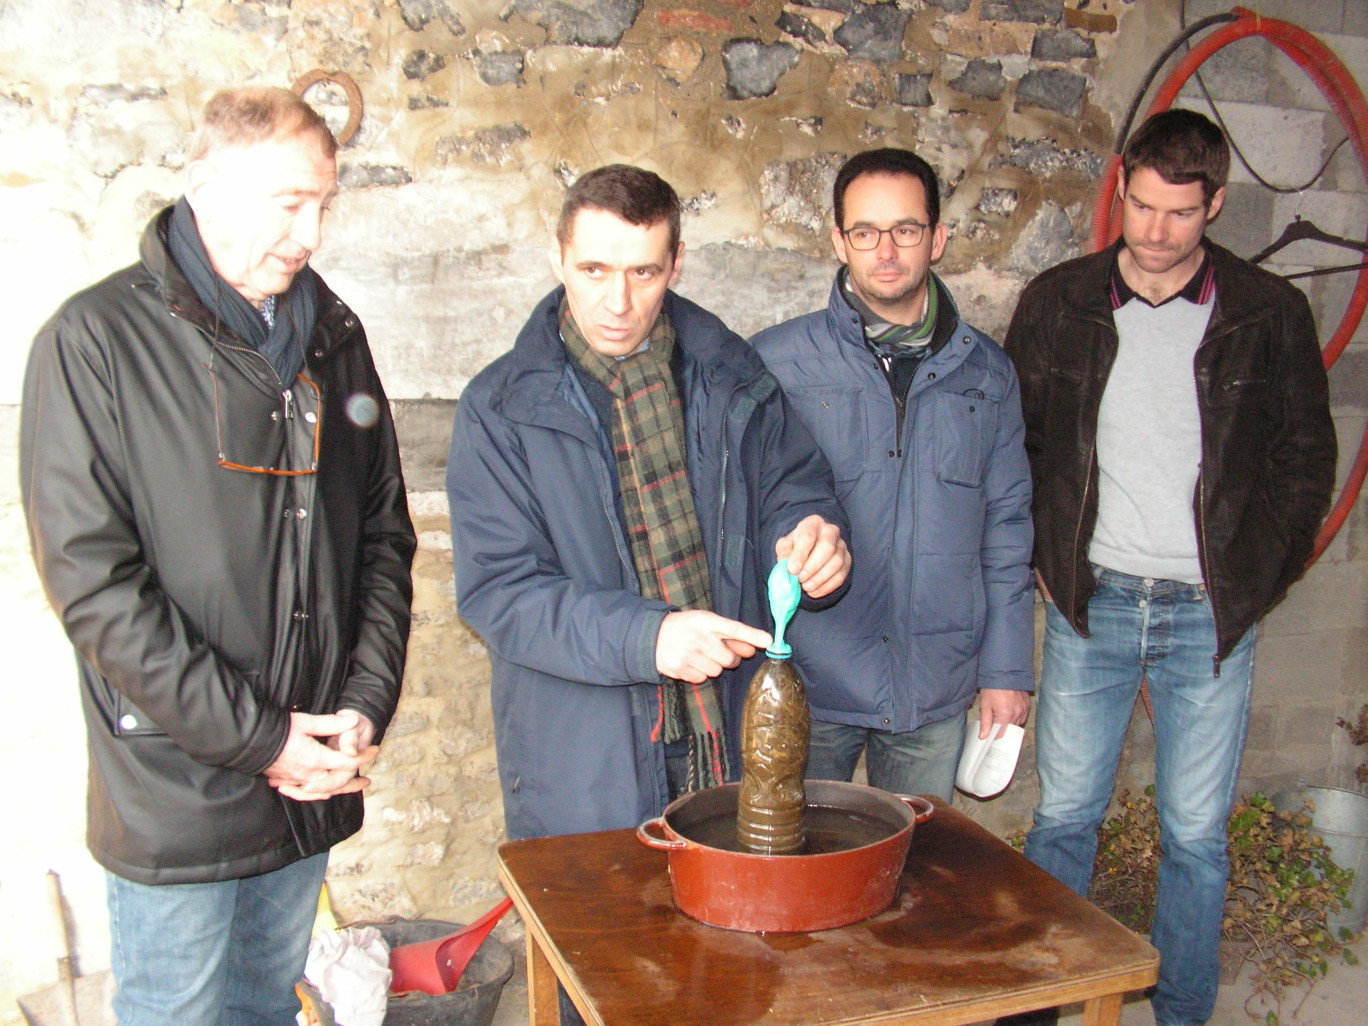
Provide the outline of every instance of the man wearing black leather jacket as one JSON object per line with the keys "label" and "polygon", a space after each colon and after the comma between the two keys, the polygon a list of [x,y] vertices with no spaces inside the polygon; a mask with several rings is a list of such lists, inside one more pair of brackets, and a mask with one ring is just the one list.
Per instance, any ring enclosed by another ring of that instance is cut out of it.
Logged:
{"label": "man wearing black leather jacket", "polygon": [[90,753],[87,845],[107,872],[116,1014],[121,1025],[292,1023],[299,1006],[292,989],[302,970],[329,849],[362,825],[361,775],[397,705],[409,625],[414,544],[392,420],[357,317],[308,266],[336,187],[334,139],[319,115],[288,91],[257,88],[221,93],[210,101],[187,170],[186,196],[151,220],[138,262],[67,301],[36,338],[26,374],[21,424],[22,491],[35,560],[49,600],[76,649]]}
{"label": "man wearing black leather jacket", "polygon": [[1204,1024],[1214,1008],[1218,976],[1217,953],[1227,879],[1226,832],[1249,718],[1255,627],[1303,570],[1334,485],[1336,446],[1326,380],[1309,304],[1297,289],[1203,238],[1224,200],[1230,150],[1216,125],[1195,112],[1172,110],[1151,117],[1127,144],[1118,191],[1123,213],[1122,240],[1106,251],[1069,262],[1040,275],[1024,291],[1004,345],[1019,370],[1034,486],[1035,568],[1048,613],[1035,730],[1042,795],[1026,845],[1027,856],[1081,894],[1088,891],[1097,841],[1138,687],[1148,680],[1156,738],[1156,797],[1163,841],[1152,942],[1161,954],[1160,980],[1152,1001],[1157,1026]]}

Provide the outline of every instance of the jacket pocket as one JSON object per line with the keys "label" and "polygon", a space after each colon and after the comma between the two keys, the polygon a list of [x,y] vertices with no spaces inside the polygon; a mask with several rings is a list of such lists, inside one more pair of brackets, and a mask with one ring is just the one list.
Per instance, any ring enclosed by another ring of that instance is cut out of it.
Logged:
{"label": "jacket pocket", "polygon": [[[167,736],[167,732],[125,695],[113,687],[102,677],[98,677],[95,692],[96,701],[104,714],[112,734],[117,737]],[[243,674],[255,693],[260,694],[259,681],[260,675],[256,673]]]}
{"label": "jacket pocket", "polygon": [[[85,660],[78,657],[78,663],[81,685],[90,704],[104,722],[110,736],[165,735],[163,731],[130,700],[116,689]],[[89,723],[94,726],[95,722],[92,718]]]}
{"label": "jacket pocket", "polygon": [[1267,395],[1269,383],[1267,376],[1256,373],[1251,373],[1231,376],[1216,383],[1209,393],[1209,404],[1216,407],[1233,406],[1240,407],[1263,403]]}
{"label": "jacket pocket", "polygon": [[981,487],[984,469],[996,430],[999,402],[977,389],[971,389],[964,393],[940,393],[935,396],[934,425],[936,468],[940,480],[947,483],[971,487]]}
{"label": "jacket pocket", "polygon": [[100,704],[104,709],[112,734],[117,737],[148,736],[165,736],[166,732],[161,728],[131,700],[100,678],[98,689],[104,693],[100,696]]}
{"label": "jacket pocket", "polygon": [[954,663],[970,659],[977,650],[986,622],[987,598],[980,555],[975,553],[920,553],[918,577],[922,583],[911,595],[912,632],[919,636],[939,635],[938,649]]}
{"label": "jacket pocket", "polygon": [[866,417],[860,389],[856,387],[818,386],[795,388],[786,392],[787,397],[827,458],[837,480],[851,480],[859,477],[863,471],[867,446]]}

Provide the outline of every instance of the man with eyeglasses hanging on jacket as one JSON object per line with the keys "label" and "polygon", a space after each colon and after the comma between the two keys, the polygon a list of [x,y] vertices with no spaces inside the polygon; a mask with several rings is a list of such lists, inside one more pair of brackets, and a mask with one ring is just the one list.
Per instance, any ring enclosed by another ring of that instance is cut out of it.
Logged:
{"label": "man with eyeglasses hanging on jacket", "polygon": [[335,141],[321,117],[288,90],[251,88],[218,93],[209,103],[188,163],[186,196],[154,217],[143,237],[139,262],[69,299],[37,335],[28,363],[21,419],[22,492],[35,561],[48,597],[76,650],[90,755],[87,843],[106,872],[117,1018],[122,1026],[293,1024],[300,1005],[292,990],[303,969],[329,849],[362,826],[361,775],[396,707],[405,660],[415,543],[392,421],[360,321],[308,265],[336,190]]}
{"label": "man with eyeglasses hanging on jacket", "polygon": [[978,696],[980,737],[1026,721],[1033,686],[1030,485],[1016,373],[997,344],[962,320],[945,285],[930,269],[947,245],[935,169],[910,151],[888,148],[859,153],[841,168],[834,182],[832,244],[840,263],[827,308],[763,331],[751,340],[833,466],[839,497],[851,520],[851,547],[861,562],[842,603],[795,620],[789,634],[812,708],[809,778],[850,780],[863,751],[870,784],[898,793],[927,793],[950,799],[966,731],[965,714]]}

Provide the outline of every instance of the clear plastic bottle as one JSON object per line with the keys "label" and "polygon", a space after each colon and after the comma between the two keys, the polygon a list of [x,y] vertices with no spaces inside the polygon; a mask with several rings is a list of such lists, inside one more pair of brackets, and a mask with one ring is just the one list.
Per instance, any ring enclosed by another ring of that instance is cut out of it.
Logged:
{"label": "clear plastic bottle", "polygon": [[737,822],[738,840],[744,851],[767,855],[801,853],[806,839],[804,825],[805,792],[803,783],[809,748],[809,715],[803,681],[788,658],[769,658],[761,665],[750,682],[741,722],[742,779],[739,792]]}

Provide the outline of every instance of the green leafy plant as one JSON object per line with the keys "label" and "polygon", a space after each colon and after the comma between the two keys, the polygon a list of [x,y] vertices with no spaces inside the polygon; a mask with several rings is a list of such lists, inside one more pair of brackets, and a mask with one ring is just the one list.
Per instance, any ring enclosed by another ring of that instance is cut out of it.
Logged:
{"label": "green leafy plant", "polygon": [[[1356,722],[1352,722],[1341,718],[1336,719],[1336,724],[1346,730],[1355,746],[1361,746],[1368,745],[1368,702],[1360,708]],[[1362,785],[1368,785],[1368,757],[1354,771],[1355,779]]]}
{"label": "green leafy plant", "polygon": [[[1340,942],[1349,939],[1347,930],[1335,938],[1327,924],[1328,913],[1342,910],[1354,873],[1335,866],[1322,839],[1311,832],[1308,811],[1279,812],[1265,795],[1256,792],[1235,805],[1229,823],[1230,874],[1222,936],[1238,964],[1253,964],[1251,1002],[1264,997],[1274,1008],[1260,1015],[1250,1009],[1251,1017],[1278,1026],[1286,992],[1304,986],[1307,991],[1327,973],[1333,957],[1356,965],[1356,956]],[[1118,811],[1099,830],[1099,847],[1089,898],[1119,921],[1137,932],[1148,933],[1152,920],[1160,855],[1158,818],[1151,785],[1136,797],[1123,790],[1118,796]]]}
{"label": "green leafy plant", "polygon": [[[1328,972],[1331,959],[1338,956],[1347,964],[1356,964],[1358,958],[1340,942],[1349,939],[1347,929],[1337,938],[1326,923],[1329,913],[1342,911],[1354,874],[1335,865],[1322,838],[1311,831],[1311,820],[1307,807],[1294,812],[1278,812],[1264,795],[1258,792],[1236,805],[1230,820],[1230,874],[1222,936],[1245,949],[1243,960],[1255,966],[1251,998],[1266,997],[1280,1013],[1286,990],[1305,986],[1307,991]],[[1278,1024],[1277,1012],[1271,1011],[1264,1017],[1270,1026]]]}
{"label": "green leafy plant", "polygon": [[1099,844],[1089,896],[1092,901],[1124,925],[1140,934],[1150,932],[1157,891],[1157,875],[1160,853],[1158,816],[1152,784],[1137,797],[1124,790],[1117,796],[1117,814],[1105,822],[1099,832]]}

